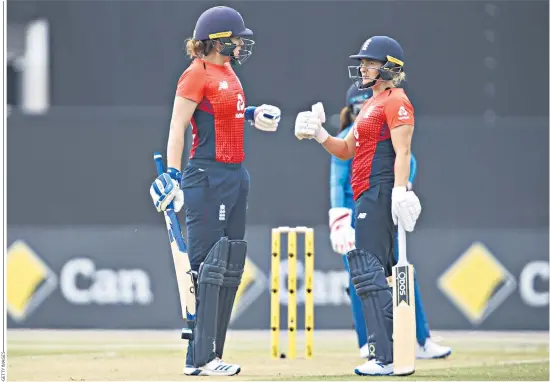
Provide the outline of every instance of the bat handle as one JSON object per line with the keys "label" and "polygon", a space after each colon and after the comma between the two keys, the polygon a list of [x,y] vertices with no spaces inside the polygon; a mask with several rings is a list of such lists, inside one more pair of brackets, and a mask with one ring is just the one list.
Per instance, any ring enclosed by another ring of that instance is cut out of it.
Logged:
{"label": "bat handle", "polygon": [[406,232],[402,224],[398,221],[398,252],[399,250],[398,263],[408,264],[407,255],[406,236]]}
{"label": "bat handle", "polygon": [[163,163],[162,154],[158,152],[155,152],[153,157],[155,162],[157,173],[159,176],[164,173],[164,167]]}
{"label": "bat handle", "polygon": [[[163,163],[162,154],[158,152],[155,152],[153,157],[155,162],[157,173],[159,176],[165,172]],[[173,202],[171,202],[168,207],[168,209],[173,210]]]}

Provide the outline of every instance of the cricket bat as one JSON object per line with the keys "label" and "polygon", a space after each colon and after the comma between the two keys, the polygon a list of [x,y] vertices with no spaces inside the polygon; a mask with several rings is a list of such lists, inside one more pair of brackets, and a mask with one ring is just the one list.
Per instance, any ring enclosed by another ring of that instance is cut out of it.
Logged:
{"label": "cricket bat", "polygon": [[[182,318],[188,322],[195,320],[196,308],[195,290],[191,268],[186,246],[178,219],[173,207],[173,203],[171,203],[164,213],[169,240],[175,268],[182,313]],[[158,176],[164,173],[164,168],[162,156],[159,152],[153,153]],[[192,339],[192,332],[191,328],[184,328],[182,331],[182,339]]]}
{"label": "cricket bat", "polygon": [[414,288],[414,268],[412,264],[408,263],[406,249],[406,232],[402,225],[398,221],[398,261],[396,265],[392,267],[393,311],[393,347],[394,353],[393,357],[394,375],[410,375],[415,372],[416,348],[416,334],[415,311]]}

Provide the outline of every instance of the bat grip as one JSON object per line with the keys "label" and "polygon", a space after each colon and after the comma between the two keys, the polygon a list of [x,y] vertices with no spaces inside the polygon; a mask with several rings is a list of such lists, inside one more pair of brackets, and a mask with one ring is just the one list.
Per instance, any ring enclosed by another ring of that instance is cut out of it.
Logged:
{"label": "bat grip", "polygon": [[402,224],[398,221],[398,249],[399,253],[398,258],[398,263],[408,264],[407,255],[406,236],[406,232]]}
{"label": "bat grip", "polygon": [[414,155],[412,154],[411,153],[410,170],[409,181],[411,184],[415,184],[414,183],[417,171],[417,161]]}
{"label": "bat grip", "polygon": [[154,155],[154,159],[156,167],[157,173],[159,176],[165,172],[163,163],[162,154],[158,152],[155,152]]}
{"label": "bat grip", "polygon": [[[162,154],[158,152],[155,152],[153,157],[155,162],[157,173],[159,176],[165,172],[163,163]],[[168,206],[168,209],[173,210],[174,206],[172,201]]]}

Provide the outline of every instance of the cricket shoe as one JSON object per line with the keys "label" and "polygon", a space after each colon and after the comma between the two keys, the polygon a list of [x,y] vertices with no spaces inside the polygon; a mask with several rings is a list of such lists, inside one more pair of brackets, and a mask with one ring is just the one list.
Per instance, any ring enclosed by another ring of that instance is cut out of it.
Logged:
{"label": "cricket shoe", "polygon": [[382,376],[393,375],[394,367],[393,369],[393,364],[387,364],[385,365],[374,359],[372,359],[367,361],[363,364],[356,367],[354,371],[356,375],[365,376]]}
{"label": "cricket shoe", "polygon": [[425,342],[424,346],[417,344],[416,357],[418,359],[439,359],[448,357],[451,353],[451,348],[449,347],[442,346],[436,343],[429,338],[427,338]]}
{"label": "cricket shoe", "polygon": [[186,366],[184,370],[184,374],[190,376],[231,376],[239,374],[241,370],[240,366],[235,364],[231,364],[225,363],[220,359],[216,358],[205,365],[201,367],[197,368],[193,366]]}

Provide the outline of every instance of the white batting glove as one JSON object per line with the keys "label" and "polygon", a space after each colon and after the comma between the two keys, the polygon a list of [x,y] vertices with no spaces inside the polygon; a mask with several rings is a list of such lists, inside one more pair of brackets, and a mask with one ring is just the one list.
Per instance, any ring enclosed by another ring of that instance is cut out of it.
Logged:
{"label": "white batting glove", "polygon": [[264,131],[272,132],[276,131],[281,117],[281,111],[278,107],[264,104],[256,108],[254,112],[254,120],[253,125],[257,128]]}
{"label": "white batting glove", "polygon": [[314,126],[310,127],[308,125],[308,121],[312,116],[312,112],[308,111],[298,113],[295,123],[295,135],[299,140],[306,139],[312,139],[315,135]]}
{"label": "white batting glove", "polygon": [[326,120],[323,106],[320,102],[312,106],[312,111],[300,112],[297,117],[295,124],[295,136],[299,139],[314,139],[323,144],[328,139],[329,135],[322,125]]}
{"label": "white batting glove", "polygon": [[150,194],[153,200],[154,205],[158,212],[166,211],[169,205],[173,202],[173,207],[175,212],[179,212],[183,206],[184,202],[184,197],[183,192],[180,187],[181,172],[170,168],[167,173],[164,173],[157,177],[150,188]]}
{"label": "white batting glove", "polygon": [[323,105],[320,101],[312,106],[312,111],[314,115],[317,115],[322,124],[326,122],[326,118]]}
{"label": "white batting glove", "polygon": [[398,220],[403,226],[406,231],[411,232],[414,230],[416,222],[421,212],[421,205],[419,200],[414,191],[407,191],[406,187],[402,186],[393,188],[392,193],[392,216],[394,224],[397,224]]}
{"label": "white batting glove", "polygon": [[350,251],[355,249],[355,230],[351,227],[352,219],[352,210],[347,208],[330,208],[329,213],[330,239],[333,250],[340,255],[345,255]]}

